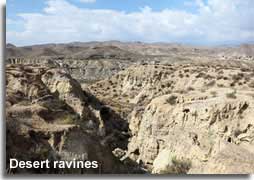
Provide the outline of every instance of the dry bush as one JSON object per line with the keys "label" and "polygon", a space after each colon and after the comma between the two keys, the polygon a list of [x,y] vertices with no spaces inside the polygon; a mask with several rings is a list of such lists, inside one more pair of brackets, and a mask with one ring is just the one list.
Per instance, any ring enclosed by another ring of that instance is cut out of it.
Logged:
{"label": "dry bush", "polygon": [[212,87],[217,83],[215,82],[217,81],[213,80],[206,84],[207,87]]}
{"label": "dry bush", "polygon": [[183,78],[184,76],[181,72],[179,75],[180,78]]}
{"label": "dry bush", "polygon": [[248,85],[250,88],[254,88],[254,81],[253,81],[248,84]]}
{"label": "dry bush", "polygon": [[232,91],[234,92],[228,93],[227,92],[226,97],[232,99],[236,99],[237,98],[236,94],[236,90]]}
{"label": "dry bush", "polygon": [[232,76],[232,80],[234,80],[236,82],[241,80],[244,76],[244,74],[243,73],[240,73],[236,74]]}
{"label": "dry bush", "polygon": [[191,167],[191,161],[189,160],[177,159],[175,156],[171,158],[172,165],[169,166],[166,171],[162,173],[164,174],[187,174],[187,173]]}
{"label": "dry bush", "polygon": [[217,92],[216,91],[212,91],[210,92],[213,97],[217,97]]}
{"label": "dry bush", "polygon": [[194,91],[195,89],[194,88],[190,86],[190,87],[187,88],[187,91]]}
{"label": "dry bush", "polygon": [[169,97],[166,101],[171,105],[175,105],[176,104],[177,96],[172,95],[172,96]]}

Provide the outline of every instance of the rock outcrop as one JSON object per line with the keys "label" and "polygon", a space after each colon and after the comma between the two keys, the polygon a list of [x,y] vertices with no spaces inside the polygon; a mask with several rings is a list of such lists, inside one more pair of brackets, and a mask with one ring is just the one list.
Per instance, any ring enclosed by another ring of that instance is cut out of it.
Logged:
{"label": "rock outcrop", "polygon": [[[19,160],[43,160],[47,159],[52,160],[83,160],[98,161],[99,167],[95,169],[21,169],[7,169],[7,173],[122,173],[133,172],[132,166],[127,166],[113,155],[112,151],[114,146],[111,144],[119,144],[114,140],[121,136],[116,132],[121,132],[121,128],[114,131],[109,127],[114,124],[109,120],[105,123],[105,111],[103,114],[103,106],[98,103],[95,105],[91,100],[88,92],[84,92],[81,88],[80,84],[67,73],[60,69],[39,66],[7,65],[6,70],[6,103],[7,153],[7,168],[9,163],[8,158],[15,158]],[[115,133],[115,138],[109,138],[110,133]],[[108,116],[113,116],[109,109]],[[105,134],[100,133],[104,128]],[[119,123],[117,127],[122,127]]]}
{"label": "rock outcrop", "polygon": [[81,88],[80,84],[75,80],[68,74],[63,70],[59,69],[51,69],[49,70],[48,70],[42,75],[41,80],[50,91],[53,94],[57,94],[60,100],[61,100],[68,104],[76,113],[80,115],[81,118],[85,118],[88,119],[89,117],[89,111],[87,101],[89,100],[85,96],[82,89]]}
{"label": "rock outcrop", "polygon": [[[226,142],[236,144],[242,148],[253,149],[253,115],[253,101],[247,96],[242,96],[238,99],[231,100],[221,97],[212,98],[202,101],[198,98],[182,103],[177,103],[178,95],[165,95],[154,99],[145,109],[141,115],[134,113],[130,121],[130,127],[133,135],[128,147],[128,151],[132,154],[131,156],[137,161],[141,163],[148,168],[152,168],[154,172],[158,172],[158,163],[155,161],[165,149],[172,156],[183,161],[190,162],[192,168],[199,166],[214,156],[222,151],[220,145]],[[172,96],[176,97],[176,101],[175,104],[171,103]],[[253,152],[248,153],[253,156]]]}
{"label": "rock outcrop", "polygon": [[[221,149],[222,144],[227,143],[233,144],[250,152],[249,155],[253,155],[253,140],[254,126],[252,117],[254,112],[253,105],[254,101],[252,92],[253,70],[251,64],[247,69],[243,63],[240,67],[236,64],[229,64],[224,67],[220,64],[212,63],[208,64],[209,63],[159,65],[141,65],[131,67],[117,74],[108,80],[98,82],[90,86],[90,90],[101,100],[107,102],[111,102],[112,108],[121,111],[128,112],[129,127],[131,132],[131,137],[128,147],[128,156],[143,167],[154,173],[191,173],[193,169],[205,165],[209,165],[213,158],[218,156],[225,150]],[[200,170],[195,173],[213,172],[213,169]],[[251,164],[244,157],[244,163]],[[127,107],[127,103],[131,108],[118,108],[121,107]],[[252,171],[250,165],[247,171]],[[170,158],[162,161],[163,157]],[[230,174],[230,170],[224,172]],[[118,104],[112,103],[114,101],[118,102]],[[235,154],[230,157],[234,159]]]}

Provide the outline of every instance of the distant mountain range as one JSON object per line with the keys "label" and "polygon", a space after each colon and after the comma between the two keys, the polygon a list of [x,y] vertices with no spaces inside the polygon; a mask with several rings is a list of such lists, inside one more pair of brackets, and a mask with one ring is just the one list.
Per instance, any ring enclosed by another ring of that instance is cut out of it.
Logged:
{"label": "distant mountain range", "polygon": [[19,47],[9,43],[6,46],[6,57],[9,58],[17,57],[24,58],[50,58],[54,57],[61,58],[88,59],[112,58],[117,59],[129,59],[134,57],[143,55],[164,56],[169,56],[173,54],[189,53],[191,54],[204,55],[237,56],[254,56],[254,44],[244,44],[237,46],[232,47],[224,46],[216,47],[196,46],[192,46],[174,43],[151,43],[151,44],[139,42],[129,42],[109,41],[104,42],[76,42],[64,44],[51,44],[35,45]]}

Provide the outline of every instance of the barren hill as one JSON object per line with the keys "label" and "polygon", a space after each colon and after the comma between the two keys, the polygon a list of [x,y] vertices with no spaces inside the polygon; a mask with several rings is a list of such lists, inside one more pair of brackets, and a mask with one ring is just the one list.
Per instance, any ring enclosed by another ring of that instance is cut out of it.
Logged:
{"label": "barren hill", "polygon": [[7,58],[14,57],[37,57],[35,58],[44,57],[50,57],[61,56],[76,58],[86,59],[94,55],[98,55],[97,59],[98,58],[104,58],[112,56],[125,58],[131,55],[130,51],[131,52],[137,55],[143,54],[144,55],[160,55],[169,56],[173,54],[188,54],[186,53],[195,54],[211,55],[215,56],[221,53],[225,53],[228,56],[234,55],[235,56],[254,56],[254,45],[250,44],[245,44],[235,47],[213,47],[191,46],[179,44],[159,43],[153,43],[129,42],[107,41],[105,42],[89,42],[87,43],[77,42],[65,44],[51,44],[39,45],[20,47],[16,47],[15,45],[7,44]]}

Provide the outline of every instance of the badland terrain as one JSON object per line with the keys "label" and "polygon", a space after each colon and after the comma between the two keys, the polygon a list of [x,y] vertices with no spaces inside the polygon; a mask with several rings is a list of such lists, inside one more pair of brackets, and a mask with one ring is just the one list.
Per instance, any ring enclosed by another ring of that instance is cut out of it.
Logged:
{"label": "badland terrain", "polygon": [[[51,44],[17,47],[12,44],[6,44],[6,166],[7,173],[135,173],[170,174],[174,173],[201,174],[245,174],[254,172],[254,45],[248,44],[233,46],[210,47],[163,43],[152,43],[107,41],[109,42],[91,42],[85,43],[77,42],[66,44]],[[9,158],[14,158],[22,160],[70,160],[74,159],[85,160],[95,160],[99,162],[99,168],[95,170],[63,169],[8,169]]]}

